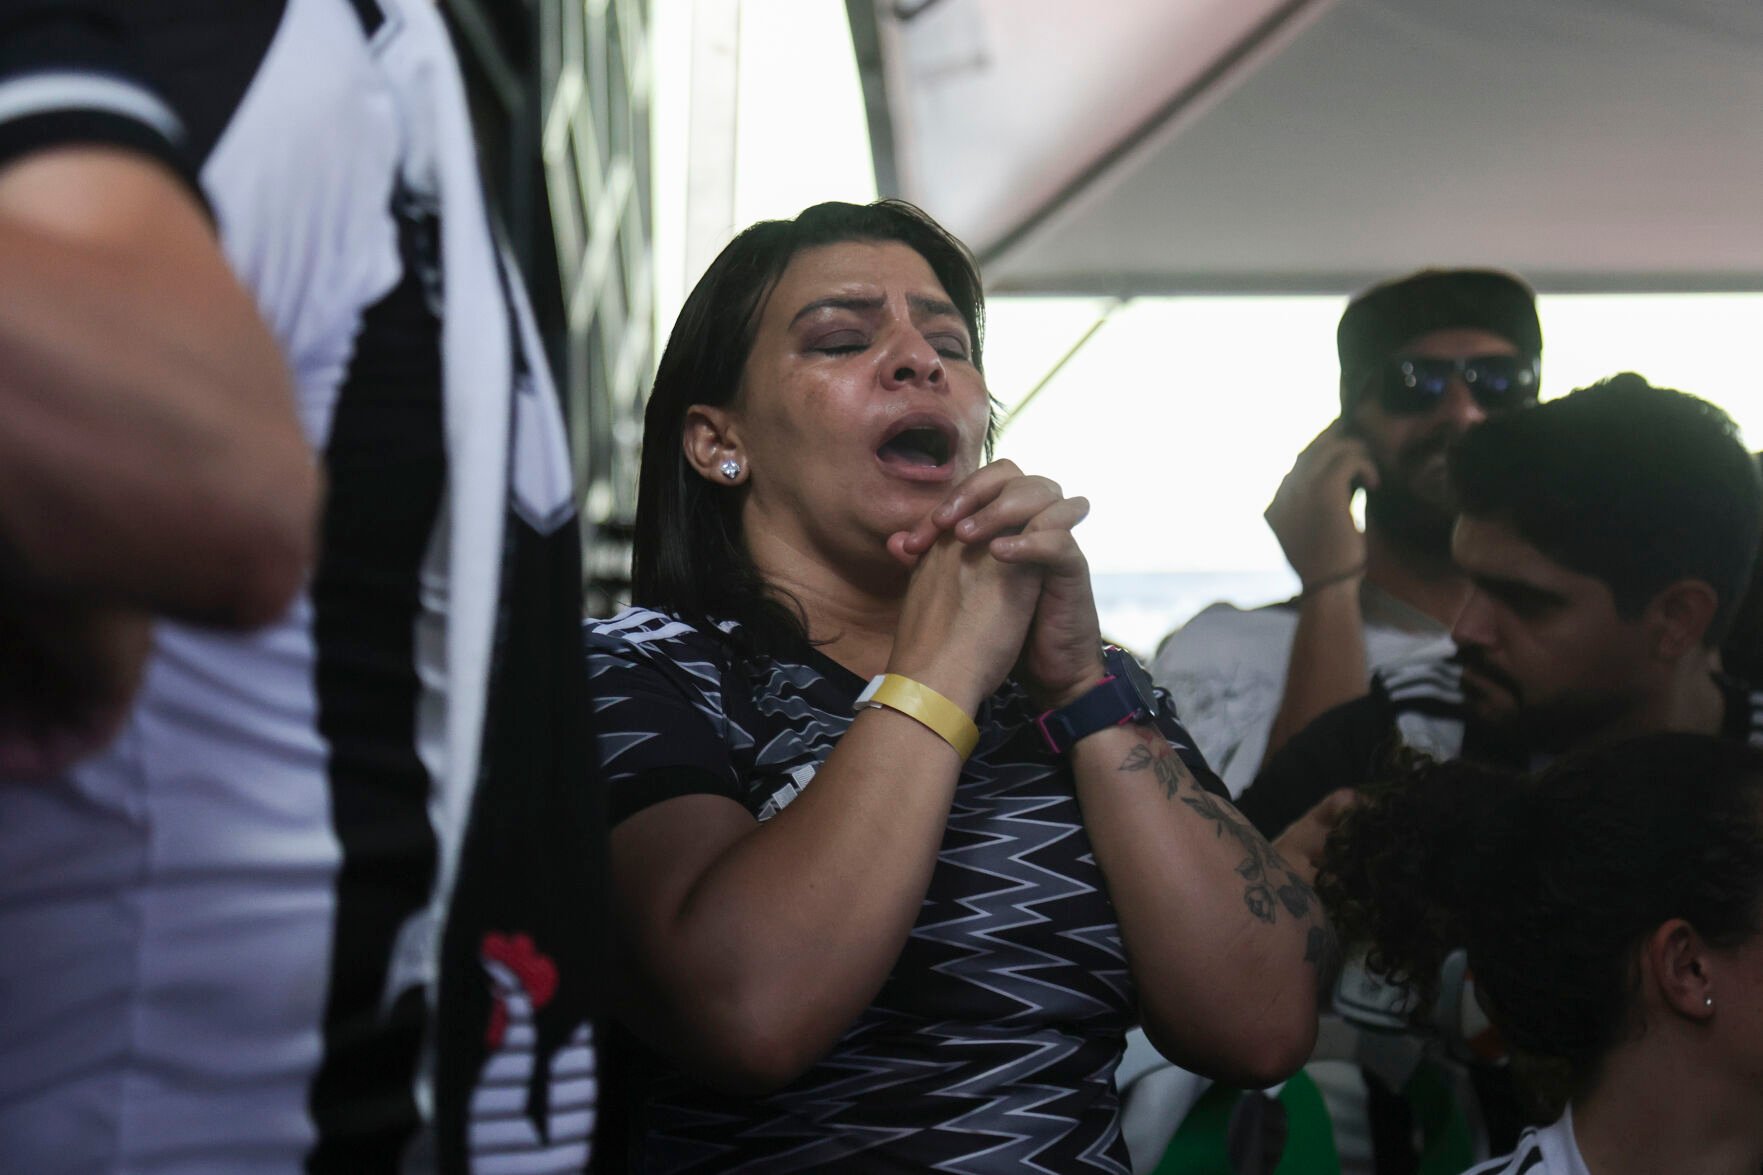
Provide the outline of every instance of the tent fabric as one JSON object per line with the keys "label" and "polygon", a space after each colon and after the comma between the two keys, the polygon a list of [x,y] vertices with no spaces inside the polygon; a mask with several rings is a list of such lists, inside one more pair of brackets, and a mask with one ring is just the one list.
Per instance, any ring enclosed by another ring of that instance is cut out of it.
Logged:
{"label": "tent fabric", "polygon": [[1508,267],[1548,291],[1763,290],[1763,5],[1741,0],[1117,0],[1088,6],[1042,0],[847,0],[865,72],[879,176],[891,191],[923,205],[977,250],[994,292],[1077,293],[1346,292],[1393,273],[1431,264]]}

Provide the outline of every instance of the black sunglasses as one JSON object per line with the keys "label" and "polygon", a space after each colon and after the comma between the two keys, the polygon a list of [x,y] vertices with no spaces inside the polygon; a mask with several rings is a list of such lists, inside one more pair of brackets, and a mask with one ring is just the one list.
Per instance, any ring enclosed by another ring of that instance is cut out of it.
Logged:
{"label": "black sunglasses", "polygon": [[1384,367],[1377,387],[1378,401],[1385,412],[1394,415],[1416,415],[1430,411],[1442,400],[1453,378],[1461,379],[1483,410],[1493,412],[1535,399],[1540,379],[1539,358],[1502,355],[1482,355],[1456,358],[1393,357]]}

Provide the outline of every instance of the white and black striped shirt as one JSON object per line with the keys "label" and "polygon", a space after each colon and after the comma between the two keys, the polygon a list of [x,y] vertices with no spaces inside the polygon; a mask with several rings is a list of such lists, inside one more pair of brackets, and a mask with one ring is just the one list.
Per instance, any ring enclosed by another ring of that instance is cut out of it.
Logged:
{"label": "white and black striped shirt", "polygon": [[1570,1107],[1556,1122],[1546,1127],[1530,1127],[1523,1132],[1516,1147],[1510,1154],[1473,1167],[1463,1175],[1590,1175],[1577,1145],[1572,1126],[1572,1115]]}
{"label": "white and black striped shirt", "polygon": [[[393,1172],[433,1164],[460,1171],[469,1143],[483,1152],[475,1171],[568,1172],[586,1161],[594,1100],[586,1005],[592,947],[553,935],[548,903],[578,920],[595,906],[590,880],[565,859],[593,859],[591,812],[574,805],[588,759],[571,727],[585,702],[575,648],[580,566],[561,423],[517,288],[502,268],[483,208],[458,68],[432,0],[0,0],[0,165],[57,143],[98,143],[138,150],[173,167],[212,212],[225,256],[277,339],[293,375],[298,415],[328,482],[316,569],[285,616],[249,637],[165,622],[130,720],[114,746],[56,780],[0,781],[0,1168],[12,1171],[171,1173]],[[473,1092],[482,1069],[518,1089],[511,1109]],[[527,1091],[548,1085],[549,1133],[527,1118]]]}

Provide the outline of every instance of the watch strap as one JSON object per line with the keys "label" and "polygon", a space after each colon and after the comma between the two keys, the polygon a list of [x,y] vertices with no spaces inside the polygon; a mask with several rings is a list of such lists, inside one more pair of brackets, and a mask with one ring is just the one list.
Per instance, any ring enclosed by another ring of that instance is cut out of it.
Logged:
{"label": "watch strap", "polygon": [[1055,754],[1062,754],[1080,739],[1105,728],[1149,719],[1153,713],[1148,702],[1149,684],[1147,679],[1142,685],[1132,679],[1135,674],[1143,680],[1144,674],[1126,651],[1115,646],[1105,646],[1104,666],[1109,672],[1094,687],[1066,706],[1044,712],[1035,720],[1046,743]]}
{"label": "watch strap", "polygon": [[1103,679],[1088,692],[1067,706],[1044,712],[1036,720],[1048,747],[1056,753],[1063,753],[1080,739],[1099,730],[1133,721],[1139,714],[1141,707],[1131,686],[1122,679],[1111,675]]}
{"label": "watch strap", "polygon": [[959,706],[928,686],[900,674],[884,673],[873,678],[855,701],[853,709],[888,708],[912,718],[949,743],[964,761],[971,754],[979,739],[978,729],[972,718]]}

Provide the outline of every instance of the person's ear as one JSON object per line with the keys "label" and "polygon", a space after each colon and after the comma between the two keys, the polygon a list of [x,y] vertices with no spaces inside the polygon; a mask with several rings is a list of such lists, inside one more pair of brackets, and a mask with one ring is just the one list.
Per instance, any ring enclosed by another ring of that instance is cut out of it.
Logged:
{"label": "person's ear", "polygon": [[745,481],[748,475],[748,463],[740,441],[740,428],[734,414],[727,407],[701,404],[688,407],[682,432],[682,448],[687,461],[701,477],[723,485],[734,485]]}
{"label": "person's ear", "polygon": [[1662,923],[1642,944],[1642,983],[1651,983],[1665,1006],[1686,1019],[1702,1022],[1712,1018],[1716,1006],[1710,948],[1690,924],[1680,917]]}
{"label": "person's ear", "polygon": [[1701,646],[1718,606],[1718,599],[1713,587],[1703,580],[1685,578],[1669,584],[1657,593],[1647,607],[1643,617],[1649,633],[1650,651],[1660,661],[1675,661]]}

